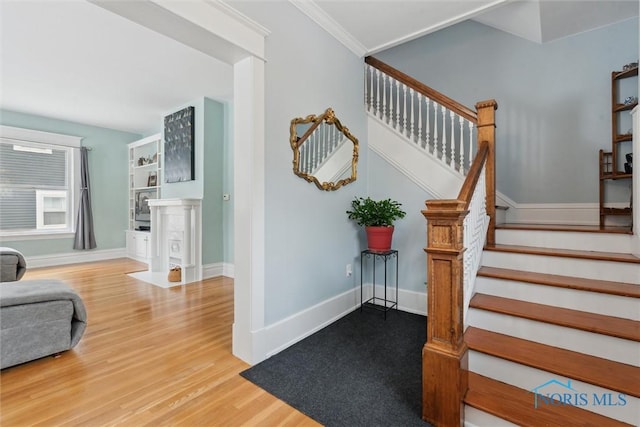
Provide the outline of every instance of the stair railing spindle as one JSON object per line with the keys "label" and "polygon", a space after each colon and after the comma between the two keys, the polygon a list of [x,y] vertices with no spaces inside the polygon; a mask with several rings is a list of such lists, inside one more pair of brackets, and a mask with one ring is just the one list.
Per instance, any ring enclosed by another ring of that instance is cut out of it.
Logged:
{"label": "stair railing spindle", "polygon": [[395,82],[396,84],[396,119],[394,128],[395,128],[399,130],[400,128],[400,82],[396,80]]}
{"label": "stair railing spindle", "polygon": [[434,153],[438,159],[442,159],[443,157],[442,147],[440,147],[441,143],[439,139],[438,130],[438,113],[440,106],[434,101],[434,129],[433,133],[434,145]]}
{"label": "stair railing spindle", "polygon": [[380,112],[380,117],[382,120],[386,120],[385,116],[387,111],[387,105],[386,84],[388,76],[385,74],[383,74],[382,79],[382,104]]}
{"label": "stair railing spindle", "polygon": [[450,166],[456,170],[456,146],[455,123],[455,113],[449,109],[450,128],[451,142],[451,157]]}
{"label": "stair railing spindle", "polygon": [[449,140],[447,138],[446,115],[446,107],[441,105],[441,110],[442,124],[441,128],[442,130],[441,141],[443,146],[442,159],[447,164],[447,151],[449,151],[449,156],[451,153],[451,148],[446,146],[450,145],[449,144]]}
{"label": "stair railing spindle", "polygon": [[464,138],[464,121],[462,117],[458,115],[460,142],[460,157],[458,167],[459,165],[459,171],[464,174],[464,153],[465,149]]}
{"label": "stair railing spindle", "polygon": [[395,84],[395,80],[394,78],[390,76],[389,79],[389,109],[388,118],[387,122],[390,126],[395,127],[394,120],[394,100],[393,89]]}
{"label": "stair railing spindle", "polygon": [[426,147],[429,152],[435,153],[435,150],[432,151],[432,142],[430,124],[430,114],[431,100],[427,97],[425,97],[426,109],[425,108],[426,122],[426,131],[425,135],[426,143]]}
{"label": "stair railing spindle", "polygon": [[377,89],[376,94],[376,107],[375,112],[376,116],[378,116],[380,109],[380,77],[381,71],[377,70],[376,77],[376,85]]}
{"label": "stair railing spindle", "polygon": [[421,94],[417,93],[418,99],[418,134],[417,136],[419,145],[423,148],[422,137],[422,110],[423,98],[424,98]]}
{"label": "stair railing spindle", "polygon": [[474,133],[473,130],[474,126],[473,122],[469,121],[468,123],[469,133],[469,151],[468,164],[468,168],[470,168],[473,160],[473,137]]}
{"label": "stair railing spindle", "polygon": [[407,86],[404,84],[402,84],[403,92],[403,99],[402,108],[403,106],[402,115],[402,133],[406,135],[407,127]]}
{"label": "stair railing spindle", "polygon": [[411,102],[410,117],[410,137],[412,141],[416,142],[415,133],[415,125],[414,104],[414,89],[410,87],[410,98]]}

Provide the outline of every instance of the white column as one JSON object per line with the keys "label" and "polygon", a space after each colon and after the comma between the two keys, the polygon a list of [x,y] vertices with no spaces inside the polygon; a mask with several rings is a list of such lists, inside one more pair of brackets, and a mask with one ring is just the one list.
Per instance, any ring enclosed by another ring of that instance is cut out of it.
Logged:
{"label": "white column", "polygon": [[263,341],[264,315],[265,259],[265,137],[264,62],[254,57],[249,57],[234,64],[234,110],[233,114],[234,154],[234,221],[235,225],[234,264],[235,271],[234,286],[234,315],[232,352],[237,357],[251,364],[255,364],[266,358],[266,347]]}

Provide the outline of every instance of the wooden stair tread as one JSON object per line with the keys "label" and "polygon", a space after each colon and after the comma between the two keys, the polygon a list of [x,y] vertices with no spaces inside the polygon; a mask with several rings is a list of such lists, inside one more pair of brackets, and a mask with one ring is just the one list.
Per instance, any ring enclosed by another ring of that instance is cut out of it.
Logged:
{"label": "wooden stair tread", "polygon": [[550,224],[532,224],[510,223],[497,224],[495,229],[514,230],[530,230],[553,231],[585,232],[592,233],[630,234],[634,233],[633,232],[630,226],[605,226],[601,227],[596,225],[591,226],[585,225],[572,225]]}
{"label": "wooden stair tread", "polygon": [[547,323],[630,340],[640,342],[640,323],[632,320],[586,312],[506,298],[476,293],[471,300],[470,307]]}
{"label": "wooden stair tread", "polygon": [[495,245],[487,245],[484,249],[488,251],[515,253],[537,255],[543,255],[574,258],[631,263],[640,264],[640,259],[632,254],[624,253],[618,253],[591,251],[549,248],[536,247],[513,245],[505,245],[497,244]]}
{"label": "wooden stair tread", "polygon": [[487,277],[505,280],[511,280],[529,283],[587,291],[636,298],[640,298],[640,285],[629,283],[617,282],[582,278],[525,271],[482,266],[478,272],[478,276]]}
{"label": "wooden stair tread", "polygon": [[564,349],[493,332],[473,327],[468,327],[465,333],[465,341],[470,349],[542,370],[630,395],[640,398],[640,368],[630,365]]}
{"label": "wooden stair tread", "polygon": [[610,427],[617,426],[630,426],[630,425],[575,406],[567,405],[556,405],[544,404],[534,408],[534,396],[532,392],[485,377],[469,371],[469,387],[464,399],[465,403],[473,407],[521,426],[555,426],[562,427],[571,425],[576,426]]}

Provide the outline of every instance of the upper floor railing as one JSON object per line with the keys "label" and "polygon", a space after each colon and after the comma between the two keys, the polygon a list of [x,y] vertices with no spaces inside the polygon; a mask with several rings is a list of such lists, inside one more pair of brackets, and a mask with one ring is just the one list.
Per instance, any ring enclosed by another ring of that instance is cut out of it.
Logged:
{"label": "upper floor railing", "polygon": [[369,113],[391,127],[400,135],[409,140],[430,155],[435,157],[453,169],[463,174],[469,169],[477,148],[475,143],[476,139],[477,113],[452,99],[392,67],[372,57],[366,57],[365,62],[365,102]]}

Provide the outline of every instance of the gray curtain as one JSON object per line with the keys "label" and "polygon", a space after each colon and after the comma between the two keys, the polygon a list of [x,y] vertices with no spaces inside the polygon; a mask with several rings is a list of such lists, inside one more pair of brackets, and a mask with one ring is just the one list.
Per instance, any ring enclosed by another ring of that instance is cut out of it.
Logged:
{"label": "gray curtain", "polygon": [[75,239],[73,249],[83,250],[92,249],[97,247],[94,234],[89,180],[88,161],[88,151],[86,147],[81,147],[80,155],[81,159],[81,168],[80,172],[81,184],[80,200],[77,217],[76,226]]}

